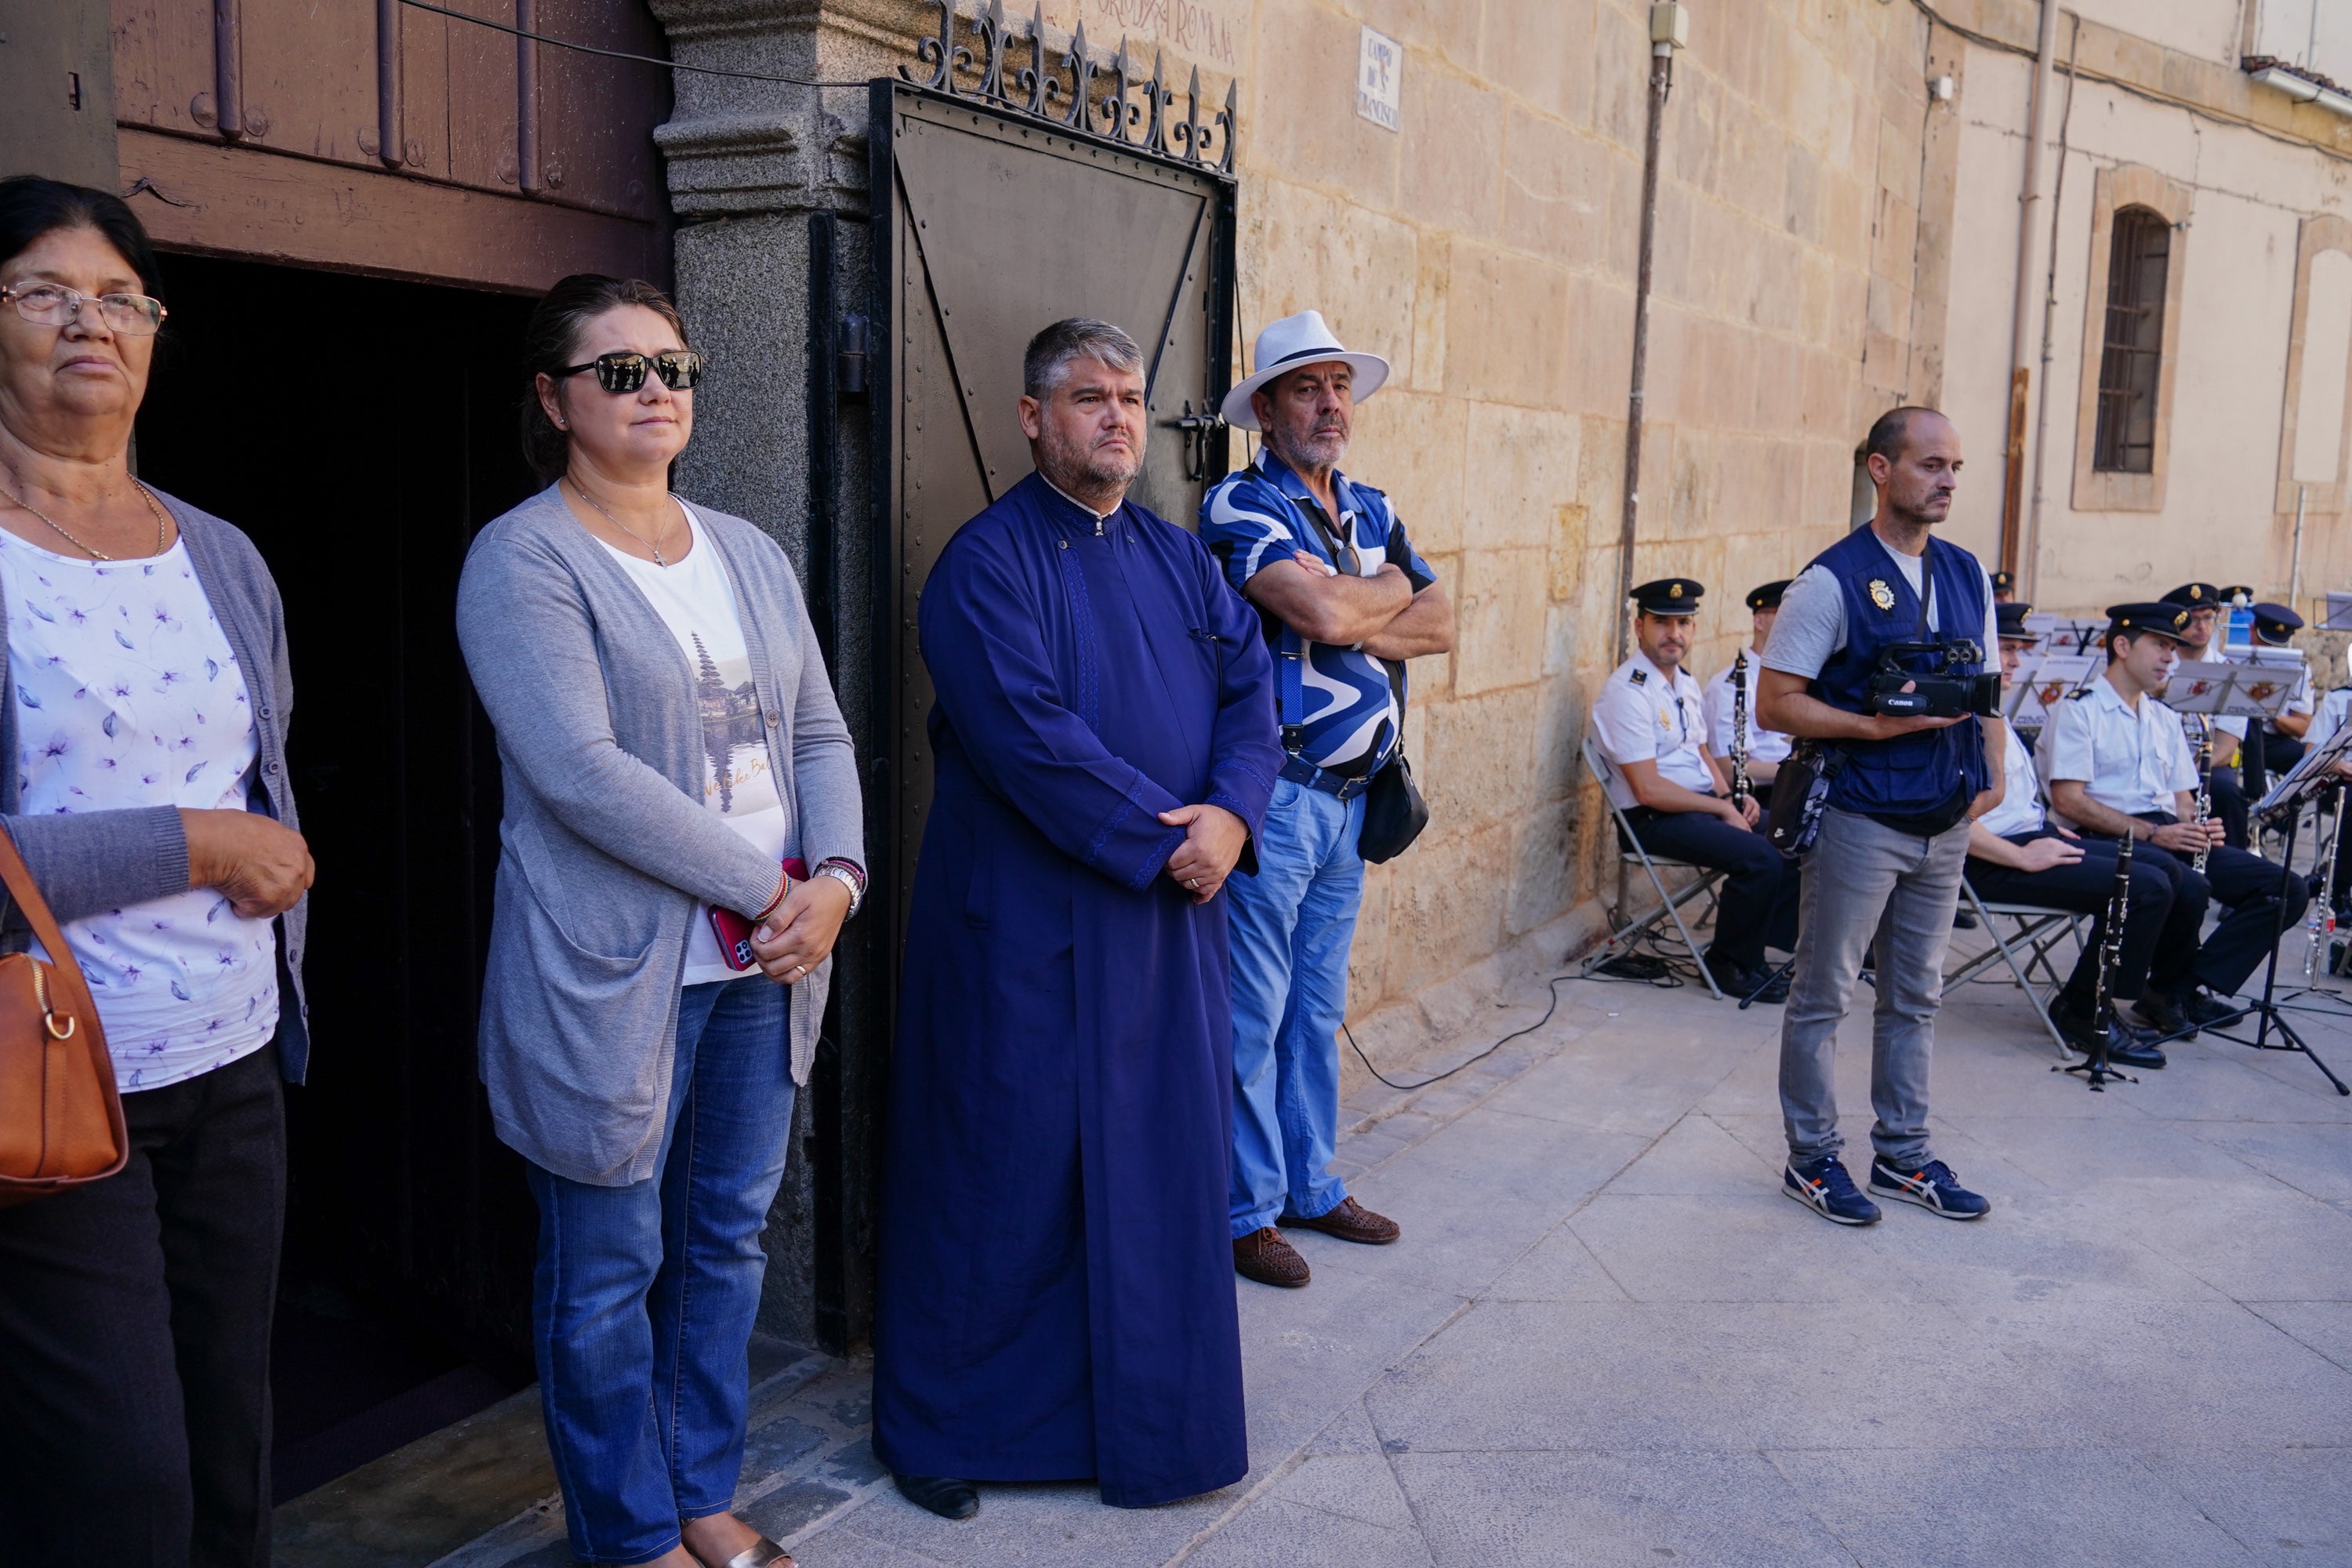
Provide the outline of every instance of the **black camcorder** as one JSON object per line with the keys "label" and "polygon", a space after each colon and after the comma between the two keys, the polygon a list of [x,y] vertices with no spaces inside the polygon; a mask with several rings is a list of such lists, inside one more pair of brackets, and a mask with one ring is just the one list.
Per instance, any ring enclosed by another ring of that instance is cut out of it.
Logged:
{"label": "black camcorder", "polygon": [[[2000,679],[1998,673],[1960,674],[1961,667],[1984,663],[1983,652],[1972,640],[1956,639],[1937,642],[1909,641],[1888,644],[1880,652],[1864,707],[1869,714],[1895,717],[1997,717],[2000,711]],[[1906,661],[1924,657],[1938,661],[1931,673],[1921,673],[1906,668]]]}

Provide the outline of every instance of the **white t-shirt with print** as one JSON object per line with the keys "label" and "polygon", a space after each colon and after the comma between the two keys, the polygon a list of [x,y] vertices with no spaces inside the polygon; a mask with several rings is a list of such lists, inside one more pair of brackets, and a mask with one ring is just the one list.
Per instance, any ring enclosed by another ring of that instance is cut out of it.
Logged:
{"label": "white t-shirt with print", "polygon": [[[737,600],[726,568],[693,511],[681,503],[694,540],[687,557],[665,568],[604,546],[632,578],[674,636],[694,676],[705,742],[704,805],[770,858],[781,861],[790,837],[788,814],[777,785]],[[753,972],[728,968],[705,910],[690,930],[682,984],[735,980]]]}
{"label": "white t-shirt with print", "polygon": [[[19,810],[27,816],[142,808],[247,809],[260,746],[247,686],[183,543],[152,559],[100,563],[58,555],[0,530],[0,592],[5,592],[11,701],[16,705]],[[98,1005],[121,1092],[152,1089],[193,1078],[261,1048],[274,1035],[278,1014],[276,935],[270,920],[240,918],[216,889],[196,889],[62,923],[62,931]]]}

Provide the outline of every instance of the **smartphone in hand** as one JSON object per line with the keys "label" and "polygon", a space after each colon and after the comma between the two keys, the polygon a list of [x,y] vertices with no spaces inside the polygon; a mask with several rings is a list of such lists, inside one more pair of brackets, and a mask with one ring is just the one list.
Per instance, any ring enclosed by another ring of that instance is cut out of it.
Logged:
{"label": "smartphone in hand", "polygon": [[[733,910],[713,905],[708,912],[724,961],[731,970],[741,972],[751,970],[756,963],[752,949],[753,921]],[[797,858],[787,858],[782,862],[785,879],[784,890],[788,895],[793,884],[807,880],[808,873],[804,861]]]}

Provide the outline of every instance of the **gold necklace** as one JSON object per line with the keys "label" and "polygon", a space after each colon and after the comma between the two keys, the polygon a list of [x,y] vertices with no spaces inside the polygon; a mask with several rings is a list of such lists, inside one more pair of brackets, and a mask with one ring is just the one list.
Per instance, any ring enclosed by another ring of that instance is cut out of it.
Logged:
{"label": "gold necklace", "polygon": [[[0,494],[20,509],[28,512],[96,561],[106,562],[114,558],[89,545],[46,514],[34,508],[6,487],[0,485]],[[159,556],[165,552],[168,535],[168,517],[145,487],[133,479],[134,489],[156,518],[158,526],[157,544],[154,553]]]}
{"label": "gold necklace", "polygon": [[657,540],[648,540],[623,523],[579,484],[576,479],[571,479],[572,487],[593,507],[611,523],[651,551],[657,567],[667,568],[669,563]]}

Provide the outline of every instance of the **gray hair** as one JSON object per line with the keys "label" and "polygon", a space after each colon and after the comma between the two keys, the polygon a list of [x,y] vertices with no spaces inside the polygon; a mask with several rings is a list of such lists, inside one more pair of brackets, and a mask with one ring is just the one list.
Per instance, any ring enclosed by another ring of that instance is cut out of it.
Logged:
{"label": "gray hair", "polygon": [[1066,380],[1067,365],[1076,358],[1092,358],[1118,370],[1140,373],[1144,363],[1142,353],[1134,340],[1120,328],[1100,320],[1080,317],[1058,321],[1037,332],[1028,343],[1024,357],[1024,395],[1043,400]]}

